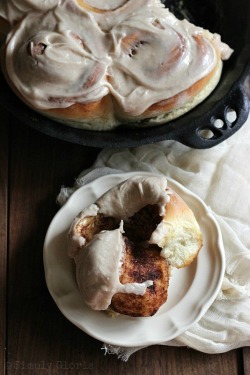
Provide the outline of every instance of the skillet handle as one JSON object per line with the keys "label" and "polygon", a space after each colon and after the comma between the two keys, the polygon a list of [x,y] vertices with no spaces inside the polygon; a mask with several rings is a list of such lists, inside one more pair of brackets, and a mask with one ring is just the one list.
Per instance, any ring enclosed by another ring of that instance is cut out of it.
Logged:
{"label": "skillet handle", "polygon": [[[244,88],[242,81],[234,85],[227,96],[223,100],[218,102],[213,109],[204,116],[203,117],[201,122],[199,118],[199,124],[202,122],[202,126],[194,123],[191,127],[187,127],[185,134],[175,134],[175,139],[184,144],[193,148],[200,149],[204,149],[213,147],[230,137],[237,131],[238,131],[247,120],[250,108],[250,103],[249,98]],[[247,70],[250,74],[250,69]],[[248,68],[250,68],[250,64],[249,64]]]}

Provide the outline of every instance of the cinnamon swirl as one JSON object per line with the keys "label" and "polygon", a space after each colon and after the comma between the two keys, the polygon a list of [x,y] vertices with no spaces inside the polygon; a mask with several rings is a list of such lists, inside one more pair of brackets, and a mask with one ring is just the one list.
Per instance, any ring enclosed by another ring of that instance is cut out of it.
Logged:
{"label": "cinnamon swirl", "polygon": [[47,116],[71,126],[95,130],[108,130],[123,124],[132,124],[139,127],[152,126],[166,122],[187,112],[207,97],[219,82],[222,69],[222,61],[229,58],[232,51],[226,44],[221,42],[220,36],[196,26],[185,20],[179,20],[158,0],[112,0],[104,2],[99,0],[46,0],[39,4],[34,0],[12,0],[0,6],[0,15],[9,21],[11,28],[4,47],[3,70],[9,83],[18,96],[29,106]]}
{"label": "cinnamon swirl", "polygon": [[153,316],[167,300],[168,288],[172,266],[179,268],[187,266],[196,258],[202,246],[202,234],[192,211],[182,199],[172,190],[168,188],[166,178],[160,176],[144,177],[138,176],[129,179],[112,188],[102,196],[93,204],[83,210],[73,221],[69,233],[68,255],[75,260],[77,283],[82,296],[87,305],[96,310],[105,310],[109,308],[117,312],[132,316]]}

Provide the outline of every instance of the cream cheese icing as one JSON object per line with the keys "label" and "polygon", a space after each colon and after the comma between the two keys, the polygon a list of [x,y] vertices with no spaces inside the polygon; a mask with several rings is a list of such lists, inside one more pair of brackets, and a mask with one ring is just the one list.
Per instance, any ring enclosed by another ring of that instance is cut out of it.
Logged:
{"label": "cream cheese icing", "polygon": [[87,103],[97,101],[111,93],[119,108],[118,112],[125,113],[129,116],[140,116],[151,105],[171,97],[185,90],[213,70],[217,61],[215,45],[221,51],[223,60],[229,58],[232,51],[226,44],[222,43],[218,35],[206,32],[208,38],[204,38],[202,28],[193,25],[185,20],[180,21],[158,0],[115,0],[104,2],[97,0],[45,0],[40,2],[33,0],[12,0],[1,4],[0,14],[15,25],[8,37],[6,49],[6,65],[7,75],[22,96],[32,107],[43,110],[68,107],[75,103]]}
{"label": "cream cheese icing", "polygon": [[[79,22],[78,16],[72,12],[70,16],[63,7],[52,10],[45,15],[38,13],[29,15],[22,21],[19,27],[10,38],[6,54],[7,71],[12,81],[27,101],[32,103],[36,108],[41,109],[63,107],[67,107],[76,102],[80,103],[84,102],[95,101],[106,95],[108,91],[103,82],[105,78],[109,57],[104,55],[102,39],[106,37],[98,27],[94,28],[88,16],[81,16],[84,26],[79,25],[78,31],[82,30],[83,38],[74,32],[75,17]],[[92,38],[96,39],[96,43],[91,43]]]}
{"label": "cream cheese icing", "polygon": [[[112,93],[121,106],[125,111],[134,116],[142,114],[150,105],[173,96],[183,91],[211,72],[215,66],[217,59],[215,50],[212,44],[202,36],[200,28],[196,28],[186,20],[180,21],[165,9],[165,17],[162,17],[162,9],[153,9],[139,12],[114,28],[113,35],[115,42],[115,51],[113,55],[113,63],[110,68],[112,87]],[[123,48],[123,40],[131,36],[132,42]],[[197,42],[198,37],[202,38],[202,49]]]}
{"label": "cream cheese icing", "polygon": [[0,16],[1,16],[6,19],[13,24],[14,23],[20,20],[23,16],[27,14],[27,12],[34,11],[40,11],[45,12],[59,4],[59,0],[39,0],[41,1],[33,0],[1,0],[0,9]]}
{"label": "cream cheese icing", "polygon": [[111,194],[108,192],[102,196],[96,201],[96,205],[100,208],[98,211],[106,216],[114,217],[121,220],[125,220],[133,215],[147,205],[152,205],[157,204],[159,207],[159,212],[162,217],[165,212],[165,208],[166,204],[170,199],[169,191],[167,185],[167,178],[159,176],[143,177],[139,176],[137,177],[133,177],[126,181],[114,187]]}
{"label": "cream cheese icing", "polygon": [[97,0],[76,0],[78,5],[80,6],[83,12],[90,13],[102,30],[109,31],[116,25],[120,24],[126,19],[140,10],[140,9],[145,8],[157,7],[164,8],[164,4],[159,0],[111,0],[107,1]]}
{"label": "cream cheese icing", "polygon": [[119,276],[123,255],[124,240],[122,234],[122,222],[119,229],[111,231],[103,231],[96,235],[92,241],[83,249],[79,253],[75,259],[76,263],[76,276],[79,290],[84,299],[85,303],[94,310],[105,310],[110,306],[113,295],[119,292],[126,293],[133,293],[137,295],[143,295],[148,287],[154,284],[152,280],[147,280],[142,283],[133,283],[121,284],[119,280]]}

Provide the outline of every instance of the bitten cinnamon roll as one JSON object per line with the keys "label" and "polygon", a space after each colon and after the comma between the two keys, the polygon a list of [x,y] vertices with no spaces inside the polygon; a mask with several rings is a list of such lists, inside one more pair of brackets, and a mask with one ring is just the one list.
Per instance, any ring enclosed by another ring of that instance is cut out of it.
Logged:
{"label": "bitten cinnamon roll", "polygon": [[1,5],[0,15],[9,21],[11,29],[6,39],[2,67],[7,80],[15,92],[27,105],[43,114],[67,125],[94,130],[108,130],[124,124],[141,127],[159,125],[185,113],[206,98],[218,84],[221,75],[222,61],[229,58],[232,51],[226,44],[221,42],[220,37],[190,23],[186,20],[180,21],[158,0],[116,0],[103,2],[99,0],[46,0],[40,4],[33,0],[12,0]]}
{"label": "bitten cinnamon roll", "polygon": [[202,234],[193,213],[181,197],[168,187],[166,178],[160,176],[144,177],[138,176],[129,179],[112,188],[102,196],[93,204],[83,210],[73,221],[69,232],[68,255],[75,260],[78,287],[83,299],[88,306],[95,310],[105,310],[109,308],[122,314],[139,317],[154,315],[163,304],[167,301],[169,281],[171,276],[171,267],[181,268],[190,265],[197,256],[202,246]]}

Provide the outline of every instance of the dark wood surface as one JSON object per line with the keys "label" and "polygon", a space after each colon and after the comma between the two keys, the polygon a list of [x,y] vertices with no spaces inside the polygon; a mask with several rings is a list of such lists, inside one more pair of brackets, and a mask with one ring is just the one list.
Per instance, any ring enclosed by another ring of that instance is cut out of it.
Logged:
{"label": "dark wood surface", "polygon": [[113,355],[105,355],[101,348],[102,343],[88,336],[73,325],[62,315],[53,301],[46,287],[43,266],[43,241],[50,222],[59,208],[56,202],[56,197],[62,185],[71,186],[75,178],[83,169],[91,166],[100,150],[71,144],[48,137],[21,123],[0,107],[1,124],[0,131],[0,278],[0,330],[1,334],[0,349],[0,373],[5,375],[66,374],[131,374],[158,375],[162,374],[233,375],[250,375],[250,348],[242,348],[218,355],[207,355],[188,348],[176,348],[161,346],[152,346],[133,354],[127,362],[123,362]]}

